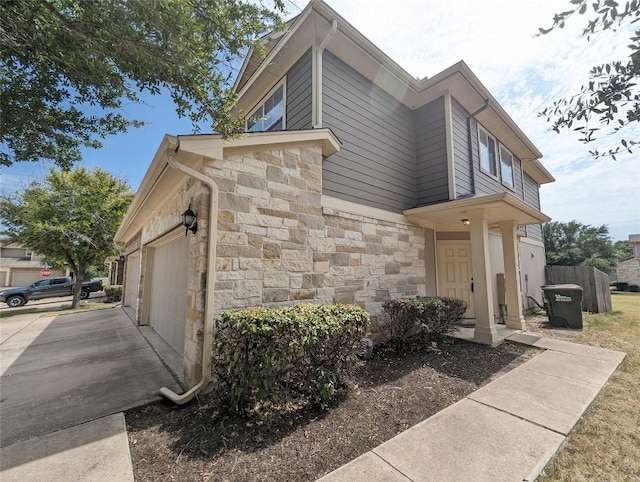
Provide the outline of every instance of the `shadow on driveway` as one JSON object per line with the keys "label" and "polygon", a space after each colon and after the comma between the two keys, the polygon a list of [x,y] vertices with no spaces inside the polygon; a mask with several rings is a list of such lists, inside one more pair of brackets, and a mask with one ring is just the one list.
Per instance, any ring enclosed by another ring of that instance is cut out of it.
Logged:
{"label": "shadow on driveway", "polygon": [[[21,315],[0,320],[0,387],[0,447],[6,447],[17,442],[70,427],[147,403],[158,398],[158,389],[163,385],[180,392],[179,387],[138,330],[119,307],[60,316]],[[51,447],[52,451],[66,450],[70,447]],[[3,470],[10,468],[3,463]]]}

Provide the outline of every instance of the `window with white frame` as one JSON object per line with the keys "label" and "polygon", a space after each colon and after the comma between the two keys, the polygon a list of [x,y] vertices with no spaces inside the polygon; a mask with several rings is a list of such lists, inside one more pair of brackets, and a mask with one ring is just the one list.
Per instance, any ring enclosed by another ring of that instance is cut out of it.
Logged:
{"label": "window with white frame", "polygon": [[498,174],[496,150],[496,140],[490,135],[482,127],[478,126],[479,151],[480,159],[480,166],[482,170],[492,175],[497,177]]}
{"label": "window with white frame", "polygon": [[246,132],[258,132],[283,130],[285,127],[284,121],[285,103],[285,94],[284,79],[270,93],[264,102],[255,108],[247,118]]}
{"label": "window with white frame", "polygon": [[503,147],[505,146],[500,145],[500,163],[501,179],[503,184],[513,189],[514,187],[514,162],[513,155],[508,151]]}

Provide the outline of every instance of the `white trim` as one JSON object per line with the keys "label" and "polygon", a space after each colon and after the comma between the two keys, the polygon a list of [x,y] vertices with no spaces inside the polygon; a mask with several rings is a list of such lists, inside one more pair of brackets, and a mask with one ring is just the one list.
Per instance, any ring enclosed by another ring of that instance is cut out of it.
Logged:
{"label": "white trim", "polygon": [[182,231],[183,226],[178,226],[168,230],[157,238],[147,243],[146,242],[146,246],[154,248],[160,247],[184,235],[183,230]]}
{"label": "white trim", "polygon": [[[267,100],[282,86],[282,100],[283,104],[282,121],[282,129],[278,130],[286,130],[287,93],[287,75],[285,74],[269,91],[265,96],[264,96],[249,110],[249,114],[245,118],[245,131],[248,131],[248,121],[259,108],[263,107]],[[251,131],[254,132],[274,132],[267,130],[265,131]]]}
{"label": "white trim", "polygon": [[237,92],[238,99],[242,98],[246,92],[246,91],[250,89],[255,81],[268,66],[272,64],[275,58],[287,42],[289,38],[293,35],[304,22],[311,13],[312,10],[309,4],[306,8],[307,11],[302,13],[294,22],[290,29],[283,34],[278,42],[252,75],[250,77],[239,92]]}
{"label": "white trim", "polygon": [[323,209],[323,213],[327,210],[332,210],[345,212],[375,219],[385,221],[416,226],[416,223],[412,222],[404,215],[348,201],[329,196],[322,195],[321,200],[321,205]]}
{"label": "white trim", "polygon": [[312,123],[312,127],[315,128],[321,127],[317,120],[319,116],[318,111],[321,110],[321,99],[319,100],[318,92],[321,82],[321,74],[320,77],[320,81],[317,80],[318,72],[322,73],[322,65],[318,66],[319,61],[318,58],[318,51],[315,43],[311,47],[312,51],[311,53],[312,57],[311,61],[312,67],[312,111],[311,115]]}
{"label": "white trim", "polygon": [[445,115],[445,124],[446,150],[446,154],[448,169],[448,178],[449,200],[453,200],[457,199],[456,186],[455,158],[454,153],[453,128],[453,120],[451,95],[448,91],[444,97],[445,107],[444,105]]}
{"label": "white trim", "polygon": [[[477,130],[478,152],[479,171],[483,173],[500,182],[500,173],[499,152],[499,143],[495,137],[486,129],[478,122],[476,120]],[[492,139],[494,143],[494,159],[496,174],[494,174],[489,170],[484,169],[482,163],[481,149],[482,149],[480,138],[481,131],[484,132],[488,139]]]}

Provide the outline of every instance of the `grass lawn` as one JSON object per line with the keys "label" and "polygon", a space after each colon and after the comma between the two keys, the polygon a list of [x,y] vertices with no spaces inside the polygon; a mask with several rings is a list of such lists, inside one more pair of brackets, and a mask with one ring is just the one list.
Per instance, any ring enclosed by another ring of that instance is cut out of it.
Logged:
{"label": "grass lawn", "polygon": [[[613,312],[606,314],[584,314],[584,329],[580,332],[572,332],[573,341],[626,352],[627,356],[620,368],[613,376],[569,437],[565,446],[545,470],[539,481],[640,481],[640,293],[612,293]],[[567,330],[558,330],[557,336],[568,340]],[[544,336],[554,336],[554,330],[544,330]]]}

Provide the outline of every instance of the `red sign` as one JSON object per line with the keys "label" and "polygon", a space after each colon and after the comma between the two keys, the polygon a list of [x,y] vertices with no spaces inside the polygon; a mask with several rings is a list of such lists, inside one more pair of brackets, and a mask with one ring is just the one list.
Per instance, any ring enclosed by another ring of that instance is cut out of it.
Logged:
{"label": "red sign", "polygon": [[40,271],[40,276],[45,278],[51,276],[52,272],[50,269],[45,268]]}

